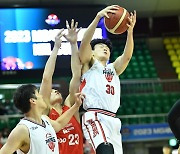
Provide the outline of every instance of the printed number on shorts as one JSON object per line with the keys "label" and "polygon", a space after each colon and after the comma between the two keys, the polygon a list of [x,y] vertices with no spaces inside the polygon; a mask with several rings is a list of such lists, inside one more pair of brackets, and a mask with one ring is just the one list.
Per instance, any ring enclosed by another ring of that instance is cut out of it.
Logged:
{"label": "printed number on shorts", "polygon": [[112,94],[113,96],[115,92],[114,91],[114,87],[110,85],[107,84],[106,87],[107,88],[106,91],[107,94]]}
{"label": "printed number on shorts", "polygon": [[69,140],[69,145],[72,145],[79,144],[79,135],[77,134],[69,134],[68,138]]}

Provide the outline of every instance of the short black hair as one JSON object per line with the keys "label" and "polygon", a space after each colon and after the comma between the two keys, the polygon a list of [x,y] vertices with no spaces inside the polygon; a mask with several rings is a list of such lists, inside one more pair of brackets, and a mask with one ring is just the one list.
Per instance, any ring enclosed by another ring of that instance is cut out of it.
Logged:
{"label": "short black hair", "polygon": [[112,42],[108,39],[93,39],[90,43],[92,50],[94,50],[94,46],[97,44],[102,43],[106,45],[107,45],[110,50],[111,53],[112,51]]}
{"label": "short black hair", "polygon": [[31,108],[30,103],[30,98],[34,98],[37,99],[35,95],[35,90],[37,90],[37,87],[35,85],[29,84],[25,84],[27,85],[23,85],[19,87],[18,87],[14,93],[13,97],[13,101],[15,105],[22,113],[26,113],[30,111]]}

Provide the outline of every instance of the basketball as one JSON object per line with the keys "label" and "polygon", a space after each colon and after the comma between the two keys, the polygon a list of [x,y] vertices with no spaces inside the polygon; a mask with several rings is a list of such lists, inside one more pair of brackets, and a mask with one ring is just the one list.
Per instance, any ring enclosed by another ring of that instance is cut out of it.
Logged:
{"label": "basketball", "polygon": [[104,19],[104,23],[106,28],[110,33],[115,34],[121,34],[125,32],[128,28],[127,24],[129,23],[128,17],[130,16],[129,12],[124,8],[119,6],[119,7],[118,11],[117,9],[115,13],[108,13],[109,18],[105,17]]}

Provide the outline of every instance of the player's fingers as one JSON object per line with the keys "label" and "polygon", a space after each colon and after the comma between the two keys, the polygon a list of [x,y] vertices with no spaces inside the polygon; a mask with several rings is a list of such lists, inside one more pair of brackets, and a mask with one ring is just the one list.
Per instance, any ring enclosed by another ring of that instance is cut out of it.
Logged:
{"label": "player's fingers", "polygon": [[119,8],[119,6],[117,5],[112,5],[109,7],[109,9],[113,9],[118,10]]}
{"label": "player's fingers", "polygon": [[77,31],[76,33],[80,33],[79,32],[82,28],[81,26]]}
{"label": "player's fingers", "polygon": [[72,19],[71,22],[71,28],[74,28],[74,19]]}
{"label": "player's fingers", "polygon": [[133,18],[135,19],[133,19],[136,23],[136,10],[134,10],[134,14]]}
{"label": "player's fingers", "polygon": [[86,97],[85,94],[81,93],[81,96],[85,98]]}
{"label": "player's fingers", "polygon": [[129,27],[128,28],[132,27],[128,24],[125,24]]}
{"label": "player's fingers", "polygon": [[117,10],[110,10],[107,12],[114,13],[115,15],[116,11]]}
{"label": "player's fingers", "polygon": [[131,17],[130,17],[128,17],[128,19],[130,23],[130,26],[133,22]]}
{"label": "player's fingers", "polygon": [[66,28],[69,30],[70,29],[68,21],[66,19]]}
{"label": "player's fingers", "polygon": [[74,28],[75,29],[77,29],[78,23],[79,22],[76,22]]}
{"label": "player's fingers", "polygon": [[58,39],[62,39],[60,38],[66,34],[62,33],[58,36]]}
{"label": "player's fingers", "polygon": [[83,94],[81,94],[81,101],[83,102],[85,99],[85,95]]}
{"label": "player's fingers", "polygon": [[134,15],[136,18],[136,10],[134,10]]}
{"label": "player's fingers", "polygon": [[67,35],[64,34],[63,36],[64,36],[67,41]]}
{"label": "player's fingers", "polygon": [[59,38],[63,36],[63,33],[64,29],[65,28],[61,29],[59,33],[57,34],[56,38]]}
{"label": "player's fingers", "polygon": [[106,13],[103,15],[108,18],[109,18],[108,14]]}
{"label": "player's fingers", "polygon": [[78,99],[80,97],[81,93],[76,93],[75,95]]}

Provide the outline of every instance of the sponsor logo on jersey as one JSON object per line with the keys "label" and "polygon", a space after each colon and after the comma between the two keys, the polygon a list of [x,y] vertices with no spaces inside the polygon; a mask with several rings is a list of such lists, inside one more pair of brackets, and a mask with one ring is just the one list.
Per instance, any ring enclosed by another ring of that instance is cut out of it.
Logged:
{"label": "sponsor logo on jersey", "polygon": [[66,134],[70,132],[72,130],[74,130],[74,127],[72,123],[68,123],[64,129],[63,128],[63,133]]}
{"label": "sponsor logo on jersey", "polygon": [[63,133],[65,134],[69,133],[69,130],[63,129]]}
{"label": "sponsor logo on jersey", "polygon": [[54,136],[53,138],[52,135],[49,133],[47,133],[46,136],[46,143],[51,150],[53,152],[54,152],[55,144],[56,141]]}
{"label": "sponsor logo on jersey", "polygon": [[38,126],[34,126],[36,127],[31,127],[30,129],[34,130],[38,129]]}
{"label": "sponsor logo on jersey", "polygon": [[113,70],[112,72],[110,68],[106,68],[103,70],[103,74],[104,74],[107,81],[110,82],[112,81],[114,74]]}

